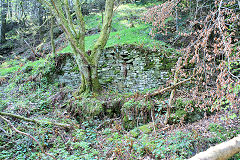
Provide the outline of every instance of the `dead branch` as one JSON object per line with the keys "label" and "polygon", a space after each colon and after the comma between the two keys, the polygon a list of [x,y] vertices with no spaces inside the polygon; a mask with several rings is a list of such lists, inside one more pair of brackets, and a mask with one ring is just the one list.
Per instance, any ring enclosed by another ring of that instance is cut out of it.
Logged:
{"label": "dead branch", "polygon": [[[36,53],[33,47],[23,38],[23,40],[32,51],[33,55],[36,56]],[[15,31],[18,33],[19,37],[20,35],[20,34],[18,30]]]}
{"label": "dead branch", "polygon": [[[166,114],[164,122],[166,126],[167,122],[168,123],[171,111],[171,108],[173,104],[173,100],[176,89],[177,88],[173,88],[171,92],[170,98],[169,99],[169,103],[168,105]],[[176,84],[178,80],[178,76],[179,70],[181,66],[180,65],[182,61],[182,60],[181,56],[178,60],[175,73],[174,76],[174,81],[173,85],[177,85]]]}
{"label": "dead branch", "polygon": [[159,89],[152,93],[146,95],[143,97],[146,97],[151,96],[149,97],[155,96],[161,94],[166,91],[173,89],[189,81],[193,79],[192,77],[190,78],[179,82],[174,85],[168,87],[160,90]]}
{"label": "dead branch", "polygon": [[200,153],[189,159],[190,160],[226,160],[233,156],[235,154],[239,152],[240,152],[240,135],[237,136],[239,137],[236,137],[226,142],[224,142],[208,149],[209,150]]}
{"label": "dead branch", "polygon": [[56,160],[56,158],[48,153],[44,151],[43,146],[31,135],[27,133],[20,131],[14,127],[12,123],[8,120],[0,115],[0,118],[7,122],[8,125],[16,132],[26,136],[32,139],[37,143],[41,150],[44,154],[51,157]]}
{"label": "dead branch", "polygon": [[69,124],[57,123],[49,121],[45,121],[33,119],[28,118],[18,115],[4,112],[0,112],[0,115],[4,116],[8,116],[12,117],[26,121],[31,122],[42,125],[44,124],[53,125],[66,128],[70,128],[73,127]]}
{"label": "dead branch", "polygon": [[109,119],[100,124],[95,130],[99,130],[106,126],[107,125],[108,125],[114,122],[115,121],[121,119],[119,118],[115,118],[113,119]]}

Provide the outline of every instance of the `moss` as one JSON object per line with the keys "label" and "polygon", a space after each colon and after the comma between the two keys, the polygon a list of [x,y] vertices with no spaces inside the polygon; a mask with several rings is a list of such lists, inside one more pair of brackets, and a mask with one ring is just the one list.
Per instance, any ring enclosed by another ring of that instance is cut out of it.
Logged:
{"label": "moss", "polygon": [[110,77],[103,82],[105,83],[110,83],[115,79],[112,77]]}
{"label": "moss", "polygon": [[107,67],[107,64],[105,63],[100,67],[104,68]]}
{"label": "moss", "polygon": [[131,121],[131,118],[127,115],[126,114],[123,118],[123,125],[124,129],[129,130],[134,128],[136,124],[135,123],[132,119]]}
{"label": "moss", "polygon": [[154,61],[147,63],[144,67],[144,71],[151,69],[155,67]]}
{"label": "moss", "polygon": [[139,127],[138,128],[142,133],[146,134],[151,133],[151,132],[153,128],[152,129],[151,124],[147,124]]}
{"label": "moss", "polygon": [[136,127],[138,121],[138,124],[144,124],[148,123],[151,119],[151,108],[153,107],[149,101],[141,100],[137,101],[133,99],[130,100],[124,103],[123,107],[121,109],[122,115],[126,115],[124,117],[124,124],[126,129],[131,129],[135,127]]}
{"label": "moss", "polygon": [[83,97],[79,97],[78,96],[79,100],[71,101],[69,103],[68,109],[73,115],[77,115],[79,116],[79,120],[83,120],[87,118],[92,118],[96,116],[99,116],[102,112],[103,114],[103,103],[102,101],[95,98],[84,96],[86,97],[81,96]]}
{"label": "moss", "polygon": [[99,80],[97,76],[96,78],[94,78],[92,79],[93,89],[94,93],[99,93],[102,89],[102,87],[100,83],[99,84]]}
{"label": "moss", "polygon": [[71,71],[75,72],[79,72],[79,70],[78,66],[75,66],[74,69],[73,67]]}
{"label": "moss", "polygon": [[136,128],[132,130],[131,129],[130,134],[133,136],[131,137],[137,138],[140,134],[139,130]]}
{"label": "moss", "polygon": [[175,112],[175,116],[178,118],[180,118],[186,115],[188,113],[184,110],[178,110]]}
{"label": "moss", "polygon": [[114,73],[116,75],[120,73],[120,70],[115,70]]}

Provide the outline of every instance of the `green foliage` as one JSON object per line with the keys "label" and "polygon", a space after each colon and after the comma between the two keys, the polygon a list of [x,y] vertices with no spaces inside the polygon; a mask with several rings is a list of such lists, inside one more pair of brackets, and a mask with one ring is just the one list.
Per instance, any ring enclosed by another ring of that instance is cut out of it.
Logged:
{"label": "green foliage", "polygon": [[195,103],[192,99],[191,101],[180,99],[182,98],[178,98],[175,103],[174,108],[174,110],[170,116],[170,122],[173,123],[178,123],[183,118],[184,121],[190,122],[194,122],[202,118],[204,114],[205,111],[202,110],[196,107],[195,108]]}
{"label": "green foliage", "polygon": [[215,123],[211,123],[210,125],[209,123],[208,130],[211,132],[217,135],[212,138],[209,140],[213,143],[218,143],[223,142],[232,138],[238,135],[239,133],[240,135],[240,130],[238,129],[237,131],[235,128],[231,128],[228,130],[219,124]]}
{"label": "green foliage", "polygon": [[[63,109],[58,109],[60,105],[53,105],[52,96],[59,92],[58,82],[54,81],[55,63],[53,58],[45,59],[41,58],[33,62],[22,59],[16,59],[4,62],[0,66],[0,76],[11,78],[1,89],[0,98],[0,110],[6,109],[11,112],[16,112],[23,115],[41,119],[48,118],[71,123],[74,121],[78,129],[64,130],[52,125],[48,125],[41,127],[12,119],[11,120],[18,129],[31,134],[42,144],[47,152],[53,155],[58,159],[108,159],[112,158],[119,159],[142,159],[143,157],[150,156],[154,159],[186,159],[192,156],[196,153],[205,150],[212,145],[219,143],[232,138],[240,133],[239,129],[235,127],[229,129],[219,124],[211,123],[208,128],[208,135],[204,137],[204,134],[193,129],[181,131],[173,130],[164,131],[156,125],[146,123],[152,121],[151,111],[158,111],[156,117],[160,117],[164,109],[164,105],[162,101],[163,96],[159,99],[154,99],[154,105],[149,101],[141,100],[133,93],[118,94],[115,90],[110,91],[101,98],[89,94],[81,97],[75,97],[66,102],[68,106],[68,112]],[[116,44],[130,44],[134,43],[146,47],[152,47],[156,46],[163,47],[165,44],[161,42],[157,42],[148,35],[148,26],[139,22],[139,13],[145,11],[145,7],[132,4],[127,4],[119,7],[119,12],[116,12],[113,22],[113,31],[110,36],[107,46],[112,46]],[[1,126],[7,133],[1,130],[0,135],[0,146],[6,145],[3,151],[0,148],[0,159],[47,159],[51,158],[42,153],[36,143],[29,138],[15,133],[5,124],[1,122]],[[178,98],[175,103],[171,118],[172,123],[178,123],[183,116],[185,121],[190,122],[196,121],[202,117],[203,113],[200,109],[195,107],[195,102]],[[176,60],[170,56],[174,55],[179,56],[173,48],[165,48],[160,51],[164,54],[159,60],[164,64],[162,69],[171,68],[175,65]],[[121,111],[122,117],[122,121],[111,123],[101,130],[94,130],[101,124],[105,124],[105,118],[96,120],[96,118],[108,116],[111,117],[116,117],[117,110]],[[91,14],[86,17],[87,29],[97,28],[101,22],[101,14]],[[93,43],[99,35],[86,36],[86,43],[87,49],[91,49]],[[230,68],[234,73],[238,73],[239,63],[233,63]],[[233,119],[234,120],[238,118],[236,113],[232,113],[221,120]],[[239,93],[240,87],[236,86],[230,92],[237,94]],[[76,124],[77,122],[68,118],[70,112],[80,123]],[[146,89],[140,94],[145,94],[153,91],[157,88]],[[111,108],[104,108],[107,99],[107,102],[112,101]],[[71,52],[70,45],[60,52]],[[146,69],[153,68],[155,63],[149,63]],[[119,103],[119,99],[125,101],[123,108]],[[233,156],[233,159],[240,159],[240,154]],[[111,77],[105,81],[109,83],[113,80]],[[169,23],[174,19],[170,18],[165,21]],[[36,77],[34,80],[28,79],[30,76]],[[225,101],[225,105],[229,104],[229,101]],[[230,108],[224,106],[226,111]],[[74,67],[73,71],[79,70]],[[115,75],[120,71],[116,70]],[[152,4],[147,4],[144,6],[149,6]],[[191,109],[186,107],[191,105]],[[171,135],[166,133],[171,131]],[[13,135],[10,139],[8,135]]]}
{"label": "green foliage", "polygon": [[122,115],[124,116],[123,119],[123,124],[125,129],[131,129],[135,127],[136,125],[141,124],[147,123],[150,119],[150,116],[152,107],[153,107],[151,102],[150,101],[140,100],[131,99],[124,103],[124,104],[122,108],[121,109]]}
{"label": "green foliage", "polygon": [[79,100],[70,101],[68,105],[68,109],[74,114],[78,114],[79,118],[83,119],[88,118],[92,118],[99,115],[99,114],[103,112],[103,105],[102,107],[103,101],[100,100],[96,98],[85,96],[84,98],[80,98]]}
{"label": "green foliage", "polygon": [[11,78],[8,83],[4,88],[3,92],[0,93],[0,97],[4,97],[0,102],[1,107],[7,106],[12,103],[13,107],[19,108],[28,108],[29,104],[38,104],[33,107],[29,109],[29,111],[38,110],[45,110],[51,106],[49,98],[56,90],[56,86],[50,87],[52,79],[53,72],[55,68],[54,62],[52,62],[52,59],[45,59],[41,58],[36,61],[29,61],[22,59],[17,60],[17,59],[4,62],[0,67],[0,74],[7,77]]}
{"label": "green foliage", "polygon": [[[108,41],[106,47],[115,46],[113,45],[132,44],[143,45],[146,47],[151,47],[153,48],[157,46],[164,46],[165,44],[164,42],[153,40],[148,34],[149,31],[148,26],[140,21],[139,13],[142,12],[146,11],[146,7],[138,6],[134,4],[127,4],[119,6],[118,10],[114,15],[113,20],[112,27],[116,31],[112,31],[110,34],[109,40]],[[94,28],[98,28],[98,27],[101,23],[101,15],[99,14],[91,14],[85,17],[88,30],[89,29]],[[98,38],[99,34],[95,34],[93,35],[88,36],[85,38],[86,42],[86,50],[91,50],[93,46],[92,45],[96,40]],[[63,53],[67,53],[72,52],[70,45],[69,44],[68,46],[59,52]],[[133,25],[135,27],[130,27]]]}

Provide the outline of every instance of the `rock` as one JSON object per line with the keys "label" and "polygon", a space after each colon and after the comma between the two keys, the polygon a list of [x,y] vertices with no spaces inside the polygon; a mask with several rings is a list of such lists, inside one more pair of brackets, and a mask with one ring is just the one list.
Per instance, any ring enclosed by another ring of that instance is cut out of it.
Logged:
{"label": "rock", "polygon": [[[169,72],[161,69],[163,65],[159,58],[160,53],[156,54],[156,52],[149,52],[148,56],[140,52],[142,50],[137,50],[132,46],[125,45],[123,46],[119,46],[114,48],[110,47],[109,49],[105,49],[102,54],[99,61],[99,67],[98,74],[101,82],[104,88],[109,88],[118,90],[119,92],[123,92],[142,91],[147,88],[158,88],[159,84],[163,84],[168,80]],[[68,86],[71,86],[75,88],[79,86],[81,80],[79,72],[72,72],[76,66],[72,62],[71,57],[67,57],[67,58],[64,62],[64,66],[60,66],[62,74],[62,77],[58,78]],[[146,68],[146,67],[150,61],[151,67]],[[172,66],[166,64],[164,66]],[[116,50],[117,48],[117,54],[115,54]]]}

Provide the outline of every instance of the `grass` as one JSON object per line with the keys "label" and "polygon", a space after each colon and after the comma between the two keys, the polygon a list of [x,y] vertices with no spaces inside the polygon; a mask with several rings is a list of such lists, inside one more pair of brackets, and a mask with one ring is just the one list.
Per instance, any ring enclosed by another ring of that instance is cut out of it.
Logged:
{"label": "grass", "polygon": [[[149,25],[143,23],[140,19],[141,13],[143,13],[146,11],[146,7],[133,4],[120,5],[117,11],[114,15],[112,25],[112,30],[113,30],[110,34],[106,47],[109,47],[114,45],[131,44],[141,45],[147,47],[153,48],[157,46],[162,46],[166,44],[163,42],[154,40],[148,33],[149,33]],[[91,15],[85,17],[86,27],[87,29],[96,28],[100,26],[101,24],[101,14],[89,14]],[[94,44],[99,36],[99,34],[95,34],[95,35],[88,36],[85,38],[85,42],[86,50],[91,50]],[[68,46],[64,48],[59,52],[62,53],[73,52],[69,44]]]}
{"label": "grass", "polygon": [[29,67],[32,67],[34,69],[39,67],[40,66],[44,66],[44,65],[46,61],[46,60],[41,58],[41,59],[38,60],[33,62],[31,61],[27,61],[27,62],[23,59],[18,59],[20,60],[15,59],[8,61],[5,62],[0,65],[0,76],[5,76],[16,72],[20,70],[21,69]]}
{"label": "grass", "polygon": [[[3,97],[0,102],[0,111],[5,105],[7,112],[12,112],[33,118],[46,118],[60,122],[69,123],[77,127],[74,129],[68,130],[47,125],[43,127],[37,125],[11,119],[12,123],[19,129],[34,136],[44,147],[47,152],[53,155],[58,159],[107,159],[111,158],[126,159],[140,159],[151,156],[156,159],[185,159],[191,157],[196,153],[204,150],[217,143],[220,143],[237,135],[240,133],[237,127],[228,129],[224,126],[212,123],[208,128],[208,136],[197,130],[171,131],[170,134],[162,130],[161,125],[157,125],[153,129],[149,124],[135,128],[128,132],[118,124],[122,124],[117,120],[110,124],[106,121],[102,121],[98,119],[89,119],[88,121],[79,123],[75,119],[71,119],[72,115],[63,108],[59,107],[61,102],[56,95],[64,91],[66,88],[59,88],[57,82],[53,84],[47,81],[46,72],[53,72],[55,65],[50,61],[42,59],[33,62],[22,59],[14,59],[0,64],[0,76],[7,76],[16,72],[16,75],[8,83],[0,93],[0,97]],[[154,47],[157,45],[166,45],[162,42],[158,42],[152,39],[148,34],[149,30],[149,26],[140,22],[138,19],[132,20],[128,18],[134,16],[138,16],[140,12],[144,12],[145,7],[131,4],[119,6],[119,10],[115,15],[112,26],[115,30],[110,35],[107,45],[107,47],[115,45],[130,44],[144,45],[146,47]],[[7,148],[0,151],[0,159],[50,159],[46,155],[42,154],[38,146],[29,138],[18,134],[10,138],[1,132],[0,137],[0,146],[4,146]],[[73,101],[70,98],[69,105],[83,106],[81,112],[87,109],[94,113],[99,112],[99,110],[94,110],[93,107],[103,103],[103,101],[92,98],[87,100],[82,99]],[[101,22],[101,14],[97,14],[86,17],[86,24],[88,29],[98,26]],[[95,42],[99,35],[97,34],[86,37],[86,50],[91,49],[93,43]],[[41,80],[20,83],[19,79],[26,79],[41,72]],[[133,93],[126,93],[126,95],[117,95],[117,99],[124,97],[128,98],[134,95]],[[101,124],[107,125],[102,130],[96,131],[96,128]],[[2,123],[2,129],[10,132],[8,125]],[[72,47],[68,46],[60,52],[70,52]],[[116,93],[112,90],[112,94],[106,95],[107,99],[111,99]],[[239,159],[239,153],[231,159]],[[28,72],[26,68],[33,68]],[[132,22],[135,27],[130,27]],[[146,93],[152,90],[145,90]],[[81,124],[81,129],[77,126]],[[69,104],[67,102],[64,106]],[[17,71],[23,71],[23,73]]]}

